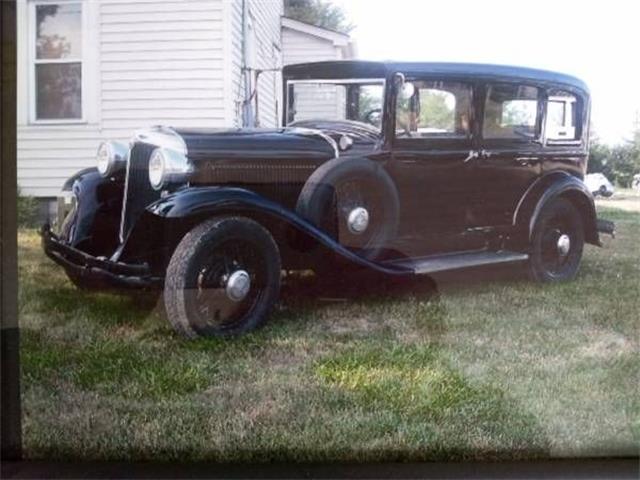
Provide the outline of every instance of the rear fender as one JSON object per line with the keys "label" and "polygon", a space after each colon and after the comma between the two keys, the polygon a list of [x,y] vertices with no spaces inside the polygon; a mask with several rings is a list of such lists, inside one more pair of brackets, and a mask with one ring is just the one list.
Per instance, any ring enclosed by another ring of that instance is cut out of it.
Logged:
{"label": "rear fender", "polygon": [[[369,269],[388,274],[402,274],[411,273],[408,269],[400,267],[389,267],[369,261],[352,252],[294,212],[253,192],[244,189],[231,187],[192,187],[174,193],[155,202],[148,207],[126,242],[126,247],[122,254],[122,258],[134,258],[139,257],[151,234],[163,244],[158,246],[172,251],[184,234],[196,225],[208,218],[222,215],[245,216],[255,219],[271,231],[282,250],[291,249],[290,238],[285,238],[284,231],[295,231],[297,240],[302,240],[307,252],[318,246],[355,266]],[[165,252],[165,257],[171,252]]]}
{"label": "rear fender", "polygon": [[564,172],[553,172],[541,177],[532,184],[522,197],[515,212],[513,220],[519,239],[529,244],[532,238],[534,227],[542,209],[550,200],[561,197],[570,200],[581,214],[585,232],[585,242],[601,246],[597,226],[597,216],[593,197],[582,180]]}

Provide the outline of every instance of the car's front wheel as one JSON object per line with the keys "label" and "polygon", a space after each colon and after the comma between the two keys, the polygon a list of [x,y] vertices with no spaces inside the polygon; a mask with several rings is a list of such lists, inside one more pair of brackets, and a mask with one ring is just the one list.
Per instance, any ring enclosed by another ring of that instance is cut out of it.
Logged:
{"label": "car's front wheel", "polygon": [[542,282],[553,282],[570,280],[576,277],[581,261],[584,244],[584,231],[582,219],[580,213],[572,203],[566,199],[559,198],[551,201],[544,206],[535,224],[532,239],[529,263],[529,269],[530,275],[534,280]]}
{"label": "car's front wheel", "polygon": [[257,327],[264,321],[279,295],[281,267],[279,250],[271,234],[257,222],[243,217],[223,217],[209,220],[197,226],[182,239],[171,258],[165,281],[164,300],[168,318],[175,329],[186,337],[207,336],[225,336],[241,334]]}

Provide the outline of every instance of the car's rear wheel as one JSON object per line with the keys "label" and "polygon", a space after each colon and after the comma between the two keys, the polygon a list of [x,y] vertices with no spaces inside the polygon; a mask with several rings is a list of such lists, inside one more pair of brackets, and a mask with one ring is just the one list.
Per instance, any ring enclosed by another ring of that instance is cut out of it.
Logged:
{"label": "car's rear wheel", "polygon": [[558,198],[551,201],[544,206],[535,224],[532,238],[529,265],[530,276],[536,281],[547,282],[567,281],[575,278],[580,267],[584,244],[584,231],[582,219],[580,213],[572,203],[566,199]]}
{"label": "car's rear wheel", "polygon": [[182,239],[171,258],[165,281],[164,300],[168,318],[178,332],[188,337],[237,335],[253,329],[263,323],[279,295],[280,287],[281,262],[278,247],[269,232],[255,221],[242,217],[224,217],[209,220],[197,226]]}

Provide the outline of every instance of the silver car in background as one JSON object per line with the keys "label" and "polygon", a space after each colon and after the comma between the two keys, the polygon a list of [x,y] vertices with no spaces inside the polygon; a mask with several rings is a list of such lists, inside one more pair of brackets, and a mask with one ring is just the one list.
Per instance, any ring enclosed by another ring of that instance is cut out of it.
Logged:
{"label": "silver car in background", "polygon": [[604,174],[600,173],[592,173],[585,176],[584,182],[587,186],[590,192],[595,196],[599,195],[604,197],[608,197],[612,196],[614,192],[614,188],[611,182],[607,178]]}

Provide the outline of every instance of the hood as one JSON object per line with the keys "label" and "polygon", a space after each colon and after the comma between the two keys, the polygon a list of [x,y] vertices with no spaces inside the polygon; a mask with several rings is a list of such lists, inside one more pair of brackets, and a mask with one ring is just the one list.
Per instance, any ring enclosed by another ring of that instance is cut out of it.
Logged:
{"label": "hood", "polygon": [[328,160],[334,158],[338,155],[338,148],[336,142],[322,131],[296,127],[273,129],[175,129],[176,133],[181,136],[186,145],[188,156],[192,161],[205,160],[228,160],[241,159],[282,160],[303,158],[313,160]]}

